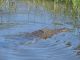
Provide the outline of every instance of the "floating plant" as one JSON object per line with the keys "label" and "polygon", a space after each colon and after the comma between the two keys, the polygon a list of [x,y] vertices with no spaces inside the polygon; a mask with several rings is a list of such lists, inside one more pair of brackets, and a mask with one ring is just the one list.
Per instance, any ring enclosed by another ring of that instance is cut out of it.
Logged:
{"label": "floating plant", "polygon": [[70,41],[69,41],[65,43],[66,47],[71,47],[72,45]]}

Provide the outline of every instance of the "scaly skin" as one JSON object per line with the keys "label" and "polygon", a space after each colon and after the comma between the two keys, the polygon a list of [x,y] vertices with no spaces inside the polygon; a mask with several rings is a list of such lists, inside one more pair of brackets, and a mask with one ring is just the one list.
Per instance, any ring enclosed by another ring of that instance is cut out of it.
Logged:
{"label": "scaly skin", "polygon": [[68,32],[69,30],[70,29],[62,28],[60,29],[53,29],[55,30],[47,29],[43,29],[41,30],[45,33],[42,33],[39,37],[43,39],[46,39],[51,37],[62,32]]}
{"label": "scaly skin", "polygon": [[62,32],[68,32],[70,30],[66,28],[54,29],[55,30],[51,29],[45,28],[40,30],[34,31],[30,33],[27,32],[16,35],[12,35],[11,37],[11,35],[6,37],[10,38],[14,38],[15,39],[17,37],[28,39],[40,38],[41,39],[46,39],[51,37]]}
{"label": "scaly skin", "polygon": [[[55,30],[49,29],[43,29],[35,31],[31,33],[29,33],[29,35],[34,36],[38,37],[42,39],[46,39],[52,37],[54,35],[58,34],[62,32],[68,32],[70,30],[66,28],[61,28],[59,29],[53,29]],[[27,33],[25,36],[26,38],[28,35]]]}

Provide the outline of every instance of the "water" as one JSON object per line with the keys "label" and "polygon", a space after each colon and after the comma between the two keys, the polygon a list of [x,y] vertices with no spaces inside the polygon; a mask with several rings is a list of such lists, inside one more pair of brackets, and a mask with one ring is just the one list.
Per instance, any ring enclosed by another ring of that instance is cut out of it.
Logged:
{"label": "water", "polygon": [[[76,30],[72,32],[67,32],[61,33],[52,37],[47,39],[47,40],[42,39],[38,39],[37,38],[38,37],[29,38],[25,38],[18,36],[13,36],[14,35],[26,32],[32,32],[36,30],[38,30],[44,28],[53,28],[51,29],[60,28],[64,28],[62,27],[71,28],[72,30],[73,26],[71,24],[69,25],[70,24],[65,24],[66,21],[63,21],[64,17],[66,19],[64,20],[69,20],[69,18],[64,16],[60,16],[62,15],[56,17],[55,15],[51,16],[53,15],[47,11],[42,7],[34,8],[36,7],[31,8],[31,11],[29,12],[26,7],[30,8],[24,4],[19,3],[21,4],[17,5],[17,10],[15,14],[8,15],[7,13],[6,17],[4,13],[2,17],[3,21],[5,18],[5,21],[9,20],[9,22],[5,23],[5,24],[9,23],[8,24],[16,22],[16,23],[11,26],[12,25],[8,25],[12,27],[7,27],[7,25],[5,29],[5,27],[3,27],[4,29],[1,28],[0,31],[0,60],[79,60],[80,58],[80,56],[77,56],[73,49],[74,48],[78,45],[79,41],[77,34],[78,34],[78,31]],[[52,24],[55,22],[60,22],[64,25],[56,25]],[[69,47],[66,46],[66,42],[69,42],[67,41],[71,42],[71,46]],[[10,38],[11,35],[12,36],[14,37],[12,38]],[[36,39],[38,40],[35,42],[34,40]],[[3,23],[2,27],[4,25]],[[5,36],[9,35],[8,36],[8,37]],[[27,11],[24,11],[25,10]],[[24,12],[26,13],[23,13]]]}

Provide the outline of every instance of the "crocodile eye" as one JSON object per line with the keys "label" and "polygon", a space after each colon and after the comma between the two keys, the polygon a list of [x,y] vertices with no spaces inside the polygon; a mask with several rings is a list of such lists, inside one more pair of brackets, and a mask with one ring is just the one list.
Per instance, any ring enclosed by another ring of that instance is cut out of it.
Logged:
{"label": "crocodile eye", "polygon": [[41,30],[40,30],[39,31],[43,33],[45,32]]}

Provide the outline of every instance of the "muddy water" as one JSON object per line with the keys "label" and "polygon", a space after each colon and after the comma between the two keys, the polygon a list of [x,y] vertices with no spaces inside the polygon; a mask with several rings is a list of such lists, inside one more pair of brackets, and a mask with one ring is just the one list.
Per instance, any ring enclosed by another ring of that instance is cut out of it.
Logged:
{"label": "muddy water", "polygon": [[[35,37],[24,38],[20,36],[14,36],[14,35],[23,33],[27,32],[31,32],[44,28],[54,29],[61,28],[65,28],[63,27],[73,29],[73,26],[70,24],[66,24],[64,20],[65,18],[65,20],[69,20],[69,17],[68,17],[61,15],[55,16],[55,13],[52,17],[52,14],[47,11],[42,7],[38,7],[37,9],[34,5],[30,10],[29,12],[28,10],[29,6],[24,4],[21,4],[21,3],[17,5],[17,9],[15,14],[7,14],[5,17],[5,14],[3,14],[2,19],[4,19],[6,21],[8,20],[9,22],[5,23],[6,29],[4,26],[3,28],[5,29],[0,28],[0,60],[79,60],[80,58],[80,56],[77,56],[74,50],[73,49],[78,45],[79,41],[78,37],[77,34],[78,36],[78,31],[76,30],[69,32],[64,32],[51,37],[52,38],[45,39],[47,40],[41,39],[37,39],[39,38]],[[12,23],[14,22],[16,23],[11,26],[12,25],[7,25],[9,26],[11,27],[7,27],[6,24],[8,23],[8,24]],[[62,24],[55,25],[54,22],[58,22]],[[10,37],[11,37],[11,36],[16,38],[7,38]],[[70,42],[70,44],[67,44],[67,42]],[[9,37],[5,37],[6,36],[8,35],[8,36]],[[3,23],[2,26],[4,25]],[[25,8],[26,7],[28,8]],[[35,41],[36,40],[38,41]],[[68,45],[70,46],[67,46]]]}

